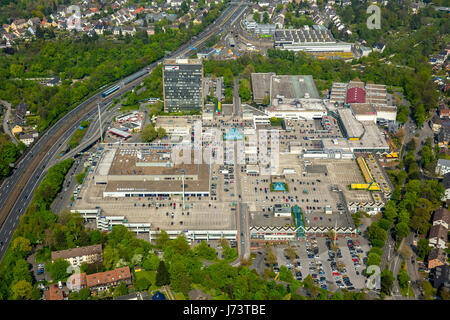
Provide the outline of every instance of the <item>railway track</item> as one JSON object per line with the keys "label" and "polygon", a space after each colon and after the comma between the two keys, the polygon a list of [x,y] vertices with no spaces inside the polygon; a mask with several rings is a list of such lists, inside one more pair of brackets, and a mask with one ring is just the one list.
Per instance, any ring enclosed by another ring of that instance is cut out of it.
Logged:
{"label": "railway track", "polygon": [[[56,126],[63,121],[63,124],[53,133],[50,128],[41,139],[47,134],[51,135],[41,148],[30,161],[26,168],[15,183],[0,210],[0,227],[2,227],[11,211],[14,207],[22,192],[31,180],[37,170],[41,167],[41,163],[45,156],[67,131],[74,127],[77,122],[84,118],[96,107],[98,102],[103,101],[108,101],[119,95],[123,94],[141,82],[149,73],[140,77],[119,89],[119,90],[105,99],[100,99],[100,93],[95,94],[84,102],[90,101],[87,105],[77,110],[78,107],[68,113],[53,126]],[[223,17],[218,17],[222,20],[205,34],[200,34],[198,40],[194,42],[194,46],[199,46],[206,42],[211,35],[215,34],[228,23],[230,18],[233,17],[245,2],[243,1]],[[190,51],[189,46],[177,53],[176,50],[171,56],[175,57],[181,54],[185,54]],[[149,65],[153,68],[165,58],[163,58]],[[26,199],[32,200],[29,194]],[[83,104],[82,102],[79,107]]]}

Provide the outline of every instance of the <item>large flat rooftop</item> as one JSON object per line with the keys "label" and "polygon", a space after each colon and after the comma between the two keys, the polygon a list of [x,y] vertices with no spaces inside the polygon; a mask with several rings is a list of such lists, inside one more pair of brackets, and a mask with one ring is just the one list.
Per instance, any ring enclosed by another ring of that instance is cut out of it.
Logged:
{"label": "large flat rooftop", "polygon": [[352,112],[352,110],[348,108],[344,108],[342,109],[338,109],[338,112],[346,131],[349,138],[357,138],[361,137],[364,132],[364,126],[358,121],[356,119]]}
{"label": "large flat rooftop", "polygon": [[276,43],[288,43],[292,44],[313,43],[334,43],[335,39],[329,30],[324,27],[317,25],[311,27],[305,26],[300,29],[286,29],[276,30],[274,39]]}
{"label": "large flat rooftop", "polygon": [[178,59],[165,59],[164,62],[165,65],[170,65],[174,64],[179,65],[185,64],[186,65],[202,65],[202,60],[200,59],[184,59],[180,58]]}
{"label": "large flat rooftop", "polygon": [[310,75],[278,75],[272,77],[272,94],[271,96],[272,100],[280,96],[287,99],[293,99],[308,98],[319,99],[320,97],[312,76]]}
{"label": "large flat rooftop", "polygon": [[252,73],[251,76],[251,82],[253,94],[254,101],[257,103],[262,103],[263,99],[268,95],[270,95],[270,85],[271,77],[276,74],[274,73]]}

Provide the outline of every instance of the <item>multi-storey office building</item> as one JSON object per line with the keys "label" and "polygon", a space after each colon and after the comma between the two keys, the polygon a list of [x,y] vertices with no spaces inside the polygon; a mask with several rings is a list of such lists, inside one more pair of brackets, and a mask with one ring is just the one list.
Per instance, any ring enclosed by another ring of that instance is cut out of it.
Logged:
{"label": "multi-storey office building", "polygon": [[174,112],[200,110],[203,108],[203,67],[201,59],[166,59],[163,68],[163,80],[164,108],[165,112]]}

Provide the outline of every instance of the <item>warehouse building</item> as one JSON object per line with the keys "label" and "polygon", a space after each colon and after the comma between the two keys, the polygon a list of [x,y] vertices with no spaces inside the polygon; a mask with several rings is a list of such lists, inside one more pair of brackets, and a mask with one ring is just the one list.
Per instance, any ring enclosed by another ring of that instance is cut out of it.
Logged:
{"label": "warehouse building", "polygon": [[203,65],[201,59],[167,59],[164,61],[163,72],[163,83],[164,105],[164,112],[177,112],[184,111],[201,110],[203,107]]}
{"label": "warehouse building", "polygon": [[269,105],[280,104],[284,101],[288,101],[291,99],[319,99],[320,97],[312,75],[277,75],[274,73],[251,73],[251,81],[253,96],[255,102],[261,104],[266,97],[269,96]]}
{"label": "warehouse building", "polygon": [[300,29],[284,29],[275,31],[274,40],[274,44],[275,48],[293,51],[297,52],[302,51],[313,53],[352,53],[352,43],[337,42],[329,30],[323,26],[319,25],[315,25],[311,27],[305,26]]}
{"label": "warehouse building", "polygon": [[160,146],[152,146],[137,148],[133,148],[127,145],[118,147],[105,148],[95,170],[94,178],[95,184],[102,184],[106,185],[103,192],[103,197],[134,197],[165,196],[178,194],[188,196],[209,196],[209,164],[194,164],[193,158],[191,158],[191,164],[178,164],[171,160],[171,147],[165,144]]}

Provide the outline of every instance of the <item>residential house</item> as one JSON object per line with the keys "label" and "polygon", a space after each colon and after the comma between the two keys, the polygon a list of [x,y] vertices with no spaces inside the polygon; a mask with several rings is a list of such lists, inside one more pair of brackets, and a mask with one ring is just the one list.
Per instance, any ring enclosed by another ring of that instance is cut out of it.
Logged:
{"label": "residential house", "polygon": [[13,30],[22,29],[28,26],[26,19],[17,19],[19,20],[14,20],[12,24],[11,23],[11,27]]}
{"label": "residential house", "polygon": [[440,106],[438,110],[439,114],[439,117],[442,118],[446,118],[446,119],[450,118],[450,109],[448,107],[444,106]]}
{"label": "residential house", "polygon": [[118,297],[114,297],[113,300],[142,300],[140,293],[136,292],[132,293],[130,293],[130,294]]}
{"label": "residential house", "polygon": [[136,28],[134,27],[129,26],[125,26],[123,27],[122,28],[122,33],[124,36],[128,34],[128,35],[133,36],[136,32]]}
{"label": "residential house", "polygon": [[7,33],[2,36],[2,39],[5,40],[7,45],[11,45],[13,44],[15,39],[17,38],[15,34],[11,33]]}
{"label": "residential house", "polygon": [[442,286],[448,288],[450,291],[450,266],[448,265],[442,265],[444,266],[439,266],[434,269],[433,280],[433,284],[434,288],[438,289]]}
{"label": "residential house", "polygon": [[429,235],[428,237],[429,241],[429,245],[434,248],[446,249],[447,248],[448,228],[438,224],[439,225],[433,225],[430,229]]}
{"label": "residential house", "polygon": [[[433,218],[433,226],[438,226],[438,225],[442,226],[447,229],[449,228],[450,222],[450,212],[448,209],[444,208],[440,208],[435,211]],[[446,174],[444,178],[450,178],[450,174]]]}
{"label": "residential house", "polygon": [[53,251],[51,254],[52,261],[57,260],[55,259],[61,258],[67,261],[74,267],[79,267],[85,262],[89,264],[97,263],[98,262],[102,262],[102,246],[99,244],[94,245],[63,250],[59,251]]}
{"label": "residential house", "polygon": [[34,141],[34,138],[32,134],[28,133],[21,133],[19,136],[19,140],[24,143],[27,147],[31,145]]}
{"label": "residential house", "polygon": [[372,47],[373,51],[382,53],[384,50],[386,46],[384,44],[380,43],[374,43]]}
{"label": "residential house", "polygon": [[64,295],[62,289],[59,289],[57,284],[53,284],[49,286],[49,289],[44,292],[44,300],[64,300]]}
{"label": "residential house", "polygon": [[438,159],[435,171],[437,173],[435,174],[443,175],[448,174],[446,173],[450,172],[450,160],[442,159]]}
{"label": "residential house", "polygon": [[109,271],[87,275],[86,278],[87,287],[91,290],[103,291],[109,289],[110,287],[114,287],[118,285],[122,282],[124,282],[128,285],[130,285],[132,281],[130,269],[127,265],[126,267],[122,267],[111,271]]}
{"label": "residential house", "polygon": [[154,26],[148,26],[146,29],[147,35],[154,35],[155,33],[155,31]]}
{"label": "residential house", "polygon": [[444,175],[443,184],[445,191],[445,193],[443,197],[442,201],[446,201],[450,200],[450,173],[448,173]]}
{"label": "residential house", "polygon": [[68,279],[66,283],[67,288],[71,291],[78,291],[82,289],[87,288],[87,277],[86,273],[83,273],[79,274],[76,273],[71,275]]}
{"label": "residential house", "polygon": [[445,125],[449,123],[443,123],[442,127],[438,135],[438,145],[440,148],[444,147],[448,147],[448,143],[450,139],[450,125]]}
{"label": "residential house", "polygon": [[439,248],[437,248],[431,250],[428,256],[428,269],[433,269],[439,266],[442,266],[446,264],[447,259],[447,255],[445,251]]}
{"label": "residential house", "polygon": [[23,126],[25,123],[25,117],[27,114],[27,109],[26,104],[23,102],[16,106],[15,115],[13,122],[16,126],[17,125]]}
{"label": "residential house", "polygon": [[35,17],[34,18],[30,18],[27,23],[28,23],[28,25],[32,27],[34,26],[35,28],[41,25],[41,20],[39,18]]}
{"label": "residential house", "polygon": [[23,130],[23,128],[19,125],[15,125],[11,130],[11,131],[13,135],[20,134]]}
{"label": "residential house", "polygon": [[94,27],[94,29],[95,33],[99,35],[103,35],[106,28],[104,25],[98,24]]}
{"label": "residential house", "polygon": [[442,118],[435,114],[432,118],[431,120],[432,124],[432,129],[435,134],[439,133],[439,132],[442,127],[443,122],[444,124],[444,120]]}
{"label": "residential house", "polygon": [[195,288],[189,292],[189,296],[190,300],[212,300],[212,297],[209,295],[205,293],[201,290],[197,288]]}

